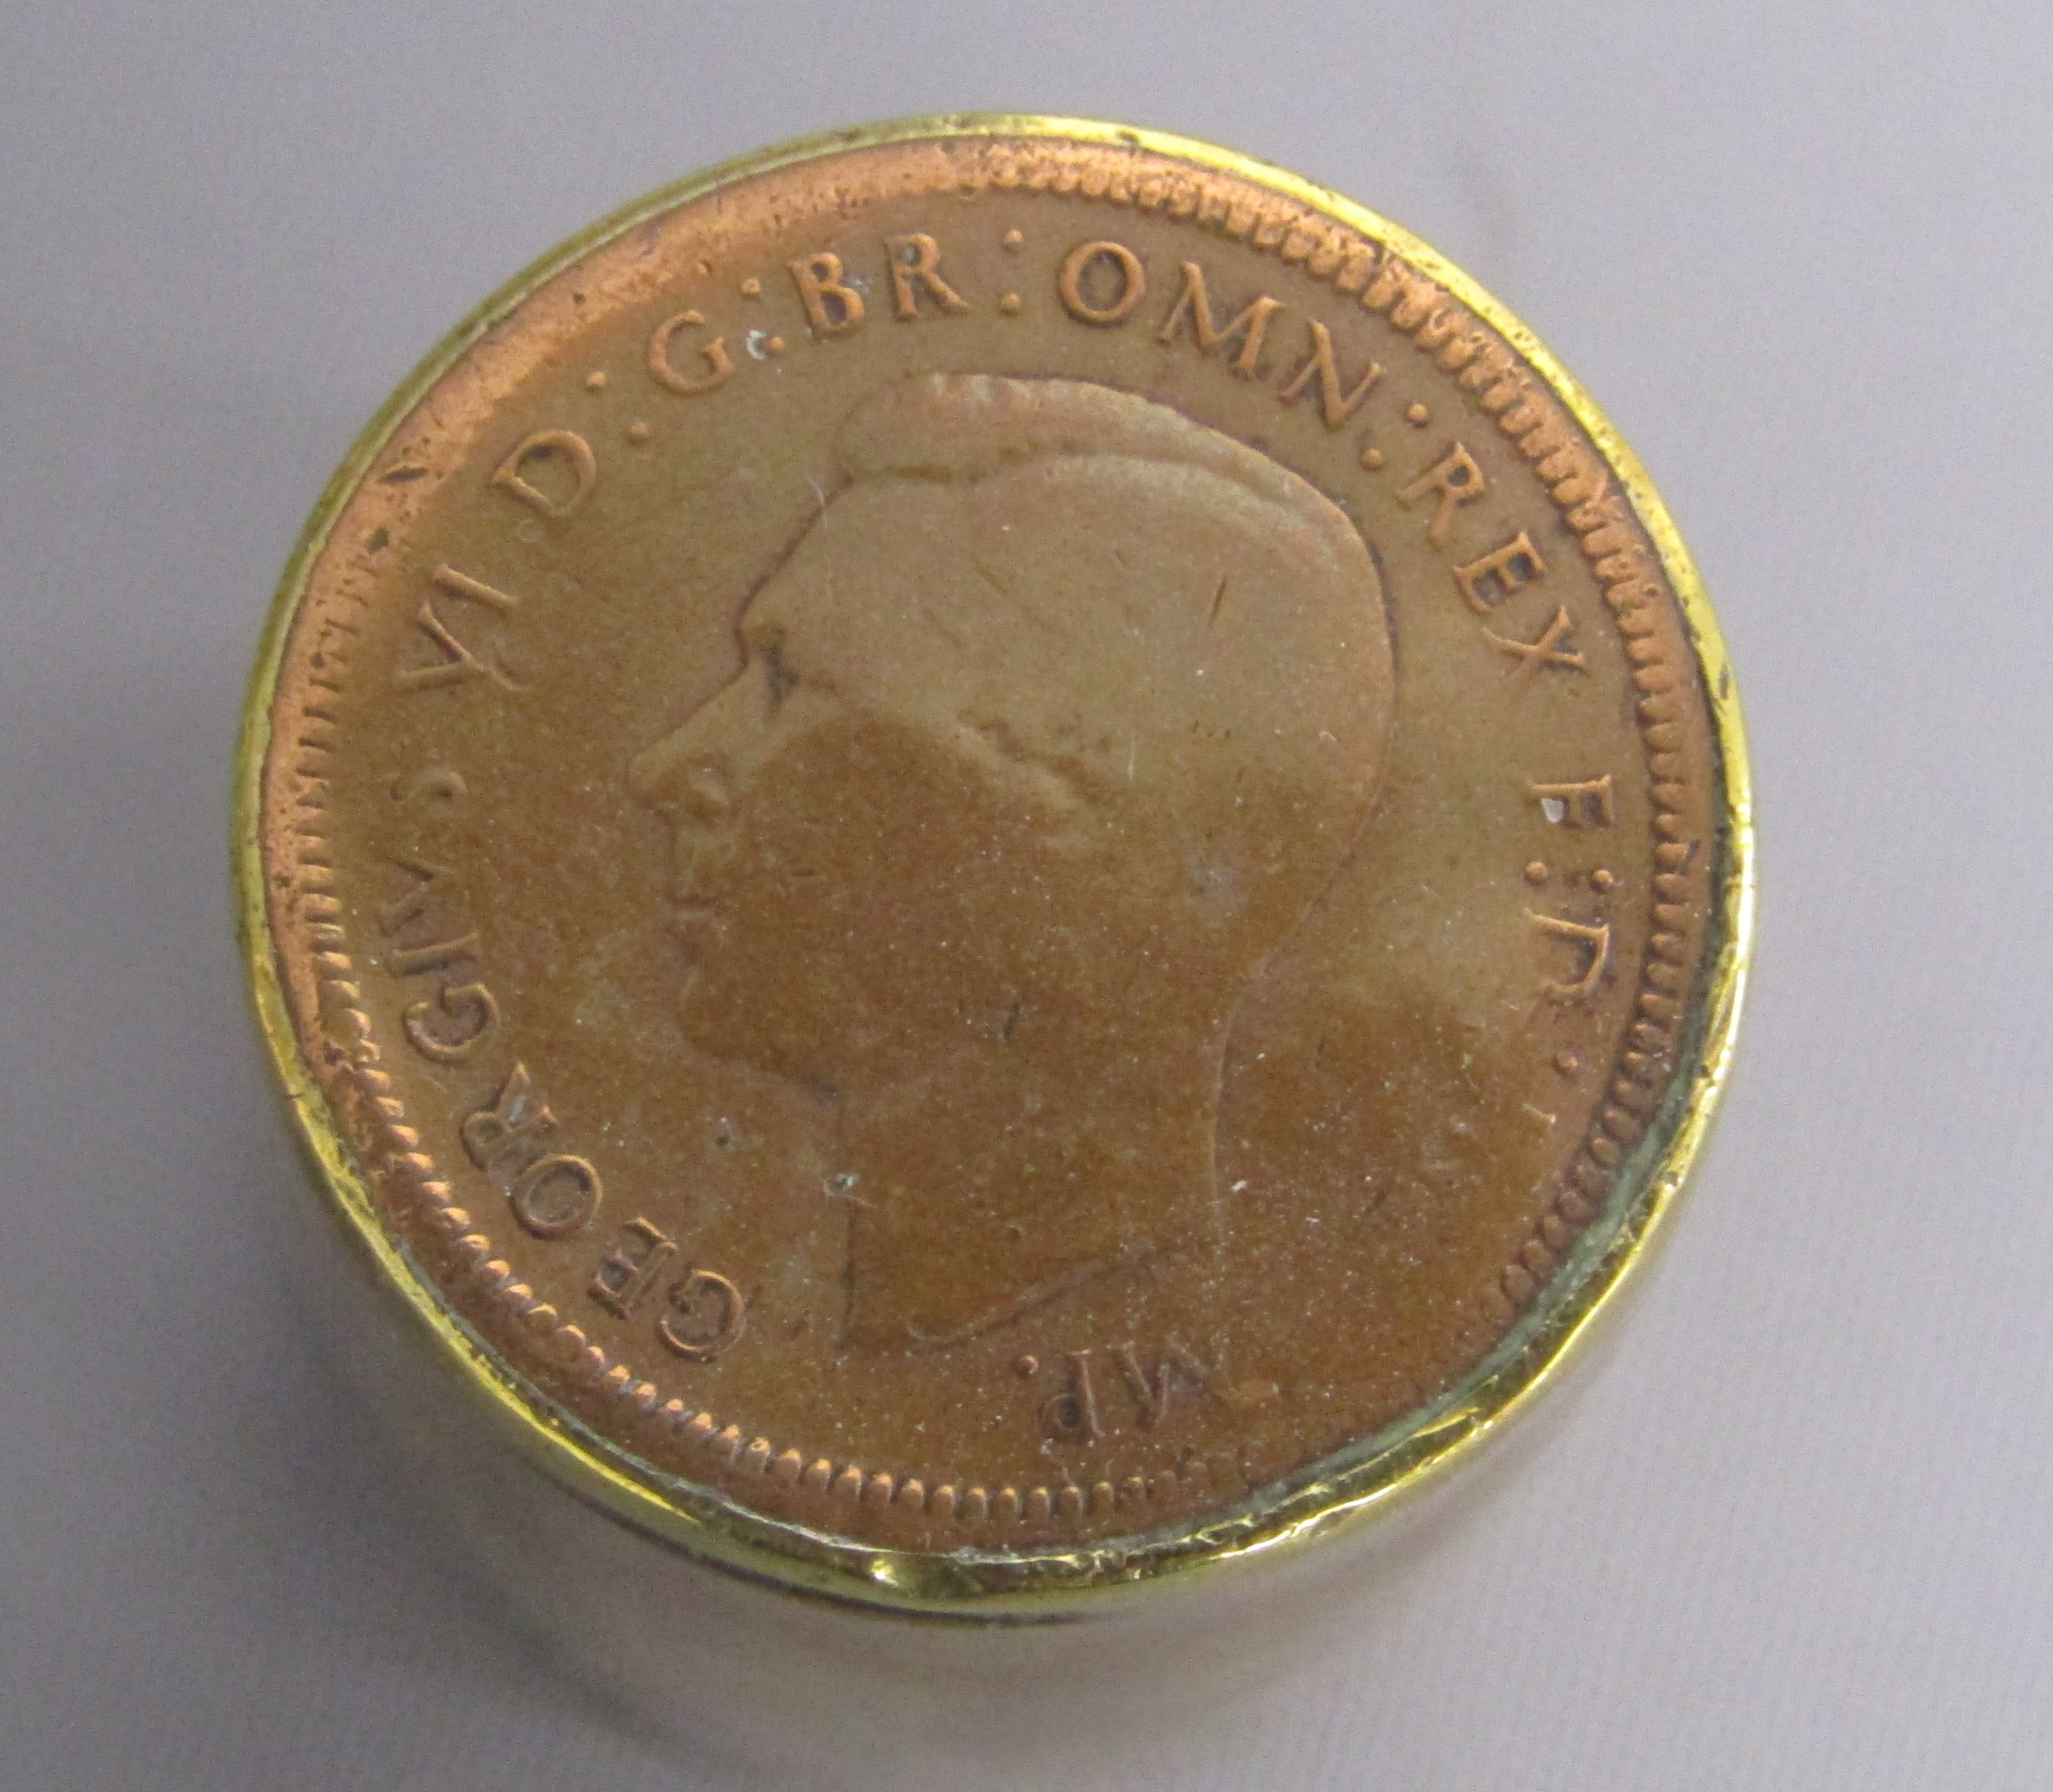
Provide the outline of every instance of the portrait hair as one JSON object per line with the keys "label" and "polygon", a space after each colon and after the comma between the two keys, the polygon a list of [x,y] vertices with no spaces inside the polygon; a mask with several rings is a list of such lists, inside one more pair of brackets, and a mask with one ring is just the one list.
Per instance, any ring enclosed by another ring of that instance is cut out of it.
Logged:
{"label": "portrait hair", "polygon": [[1081,381],[936,374],[901,382],[858,406],[842,426],[838,451],[849,483],[815,534],[829,548],[840,512],[869,500],[883,516],[901,504],[936,558],[957,559],[964,576],[923,576],[900,594],[896,615],[869,615],[869,642],[850,645],[867,688],[1049,817],[1050,843],[1081,851],[1126,842],[1178,843],[1176,886],[1277,935],[1317,896],[1360,830],[1380,778],[1395,692],[1390,630],[1378,571],[1360,533],[1339,505],[1266,455],[1149,398]]}

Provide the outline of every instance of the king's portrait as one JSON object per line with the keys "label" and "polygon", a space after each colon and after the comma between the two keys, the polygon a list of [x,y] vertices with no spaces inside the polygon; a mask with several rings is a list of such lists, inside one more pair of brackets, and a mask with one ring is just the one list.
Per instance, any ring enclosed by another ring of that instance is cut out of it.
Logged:
{"label": "king's portrait", "polygon": [[633,760],[630,785],[668,833],[677,1011],[696,1047],[788,1078],[816,1103],[850,1219],[837,1335],[848,1348],[945,1351],[1122,1274],[1215,1272],[1231,1202],[1215,1163],[1221,1083],[1237,1009],[1333,878],[1366,821],[1385,762],[1395,684],[1391,632],[1374,559],[1342,509],[1269,457],[1145,398],[1077,381],[936,375],[892,386],[857,406],[838,438],[842,481],[740,609],[738,675]]}

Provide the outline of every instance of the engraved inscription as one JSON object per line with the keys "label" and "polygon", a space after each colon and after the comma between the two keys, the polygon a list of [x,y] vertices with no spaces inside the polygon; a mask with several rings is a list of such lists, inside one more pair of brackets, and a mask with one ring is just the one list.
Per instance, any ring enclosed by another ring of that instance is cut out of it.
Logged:
{"label": "engraved inscription", "polygon": [[1529,643],[1486,630],[1484,637],[1519,661],[1510,672],[1514,682],[1529,681],[1545,668],[1580,672],[1588,669],[1584,655],[1569,642],[1573,624],[1568,609],[1561,606],[1537,639]]}
{"label": "engraved inscription", "polygon": [[[395,684],[401,692],[413,692],[443,688],[484,677],[509,692],[520,692],[526,688],[505,670],[493,649],[473,651],[442,621],[431,598],[422,602],[414,616],[417,629],[438,651],[440,657],[429,665],[401,669],[395,675]],[[430,582],[441,590],[502,615],[516,609],[518,599],[443,564],[433,573]]]}
{"label": "engraved inscription", "polygon": [[603,1193],[597,1170],[584,1158],[548,1148],[558,1127],[555,1115],[537,1092],[524,1064],[515,1061],[490,1106],[475,1110],[462,1120],[458,1134],[466,1152],[505,1192],[516,1220],[529,1233],[544,1240],[560,1240],[583,1229],[596,1214]]}
{"label": "engraved inscription", "polygon": [[707,1362],[715,1359],[740,1339],[746,1327],[747,1306],[741,1292],[732,1280],[709,1269],[695,1268],[671,1287],[667,1300],[671,1310],[659,1320],[657,1329],[663,1343],[678,1355],[693,1361]]}
{"label": "engraved inscription", "polygon": [[[478,936],[469,925],[468,899],[455,871],[415,857],[399,857],[391,862],[411,880],[406,890],[378,911],[379,929],[395,943],[384,965],[388,973],[402,978],[446,969],[472,956]],[[498,1019],[497,1001],[483,981],[446,981],[433,998],[414,1000],[402,1010],[401,1031],[415,1052],[430,1061],[448,1066],[470,1058]],[[467,786],[459,773],[438,767],[402,778],[394,786],[393,800],[404,807],[421,800],[451,805],[467,798]]]}
{"label": "engraved inscription", "polygon": [[595,452],[583,437],[569,429],[552,429],[531,434],[512,449],[491,476],[489,484],[507,492],[521,503],[552,519],[562,519],[573,513],[588,497],[595,484],[599,470]]}
{"label": "engraved inscription", "polygon": [[1433,515],[1427,531],[1427,539],[1437,547],[1443,543],[1457,509],[1483,497],[1486,483],[1482,469],[1463,445],[1456,441],[1447,453],[1397,490],[1396,502],[1407,508],[1430,494],[1435,500]]}
{"label": "engraved inscription", "polygon": [[885,243],[897,319],[912,322],[922,315],[919,306],[923,296],[943,312],[960,314],[968,311],[971,306],[940,276],[940,247],[933,237],[921,233],[886,237]]}
{"label": "engraved inscription", "polygon": [[452,964],[475,956],[479,936],[473,930],[419,946],[395,950],[388,962],[388,969],[398,976],[412,976],[444,969]]}
{"label": "engraved inscription", "polygon": [[378,916],[381,931],[391,937],[437,910],[460,900],[454,872],[448,868],[410,857],[395,859],[394,865],[413,880],[404,893],[383,906]]}
{"label": "engraved inscription", "polygon": [[623,1319],[654,1290],[669,1261],[675,1256],[679,1247],[648,1219],[639,1217],[628,1222],[611,1251],[602,1260],[587,1285],[589,1296],[602,1306]]}
{"label": "engraved inscription", "polygon": [[448,1066],[469,1059],[497,1020],[498,1012],[495,998],[484,982],[473,982],[457,986],[444,985],[433,1000],[417,1000],[405,1009],[401,1018],[403,1033],[414,1049],[432,1061]]}
{"label": "engraved inscription", "polygon": [[1529,919],[1541,931],[1568,944],[1581,959],[1581,974],[1570,980],[1549,979],[1545,986],[1547,994],[1561,1002],[1575,1002],[1586,999],[1596,992],[1609,968],[1611,950],[1611,928],[1608,923],[1588,925],[1528,911]]}
{"label": "engraved inscription", "polygon": [[1100,1436],[1099,1417],[1091,1361],[1093,1352],[1088,1349],[1064,1354],[1064,1386],[1043,1401],[1040,1410],[1044,1430],[1050,1438],[1066,1442],[1094,1442]]}
{"label": "engraved inscription", "polygon": [[824,251],[790,261],[788,269],[795,284],[811,327],[816,338],[823,339],[849,335],[861,327],[866,316],[863,295],[847,281],[842,259],[834,252]]}
{"label": "engraved inscription", "polygon": [[1546,571],[1544,561],[1525,532],[1522,531],[1505,544],[1454,569],[1454,578],[1467,606],[1477,614],[1487,617],[1508,598],[1539,579]]}
{"label": "engraved inscription", "polygon": [[384,905],[378,913],[381,930],[395,942],[385,960],[385,969],[395,976],[410,977],[440,971],[475,956],[479,935],[468,923],[465,898],[454,872],[447,868],[412,857],[393,860],[394,865],[415,880],[405,893]]}
{"label": "engraved inscription", "polygon": [[[1191,1352],[1180,1345],[1170,1344],[1148,1365],[1135,1344],[1128,1342],[1102,1351],[1094,1348],[1063,1352],[1054,1366],[1060,1385],[1042,1399],[1038,1410],[1043,1435],[1053,1441],[1075,1444],[1093,1442],[1127,1425],[1152,1432],[1170,1422],[1180,1410],[1215,1395],[1237,1406],[1252,1408],[1276,1397],[1273,1383],[1244,1384],[1220,1394],[1213,1376]],[[1034,1380],[1043,1373],[1040,1360],[1026,1355],[1015,1367],[1023,1379]]]}
{"label": "engraved inscription", "polygon": [[518,599],[444,563],[436,567],[430,580],[435,586],[456,596],[465,598],[503,615],[509,614],[517,607]]}
{"label": "engraved inscription", "polygon": [[536,1092],[525,1065],[516,1061],[490,1106],[472,1112],[461,1123],[458,1136],[473,1162],[496,1177],[514,1172],[540,1155],[544,1142],[555,1131],[555,1116]]}
{"label": "engraved inscription", "polygon": [[724,384],[734,373],[734,365],[721,335],[697,345],[693,351],[704,364],[704,371],[688,375],[680,371],[676,363],[677,339],[685,330],[703,328],[707,320],[694,308],[679,312],[658,326],[650,339],[645,361],[649,371],[657,382],[673,393],[689,396],[707,394]]}
{"label": "engraved inscription", "polygon": [[1124,322],[1138,308],[1146,295],[1148,282],[1141,261],[1132,250],[1115,241],[1098,239],[1079,244],[1066,257],[1058,275],[1058,292],[1063,307],[1074,319],[1093,326],[1112,327]]}
{"label": "engraved inscription", "polygon": [[554,1154],[536,1159],[520,1173],[509,1192],[509,1202],[516,1221],[534,1236],[547,1240],[562,1239],[583,1229],[595,1215],[603,1196],[599,1172],[584,1159],[566,1154]]}
{"label": "engraved inscription", "polygon": [[1316,378],[1322,420],[1329,430],[1341,429],[1363,403],[1384,373],[1383,367],[1372,360],[1352,387],[1344,387],[1329,329],[1323,323],[1315,320],[1308,321],[1312,348],[1301,367],[1277,394],[1281,403],[1294,404]]}
{"label": "engraved inscription", "polygon": [[1168,1419],[1176,1401],[1199,1399],[1209,1390],[1208,1377],[1195,1357],[1180,1347],[1171,1347],[1156,1363],[1152,1372],[1144,1368],[1132,1344],[1122,1344],[1112,1353],[1137,1408],[1137,1422],[1143,1429],[1153,1429]]}
{"label": "engraved inscription", "polygon": [[1537,802],[1546,821],[1576,828],[1592,825],[1610,827],[1615,821],[1612,774],[1607,774],[1600,778],[1585,781],[1546,783],[1529,782],[1529,794]]}
{"label": "engraved inscription", "polygon": [[481,655],[473,653],[442,623],[430,602],[423,602],[417,613],[416,623],[421,633],[438,649],[443,657],[432,665],[403,669],[396,674],[395,683],[402,692],[417,692],[459,684],[474,677],[487,677],[509,692],[519,692],[524,688],[505,672],[489,652]]}
{"label": "engraved inscription", "polygon": [[1214,316],[1207,296],[1203,272],[1199,263],[1187,261],[1181,265],[1183,284],[1176,300],[1156,333],[1156,341],[1167,344],[1173,343],[1187,319],[1199,354],[1213,355],[1237,341],[1239,347],[1227,362],[1233,372],[1246,379],[1258,377],[1259,357],[1271,319],[1282,308],[1280,302],[1267,296],[1257,296],[1229,320],[1221,324]]}

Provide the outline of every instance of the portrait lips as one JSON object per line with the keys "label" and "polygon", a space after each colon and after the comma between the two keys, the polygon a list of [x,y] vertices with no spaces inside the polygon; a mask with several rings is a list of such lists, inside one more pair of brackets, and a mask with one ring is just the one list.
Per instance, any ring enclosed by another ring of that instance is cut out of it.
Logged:
{"label": "portrait lips", "polygon": [[674,830],[671,846],[671,869],[665,894],[665,928],[681,947],[687,964],[694,968],[723,941],[728,930],[723,906],[716,899],[720,870],[731,854],[731,843],[720,831],[694,819],[673,818]]}
{"label": "portrait lips", "polygon": [[677,827],[673,837],[672,869],[665,894],[664,926],[679,947],[688,967],[695,970],[709,954],[716,950],[728,931],[721,906],[713,897],[718,861],[724,857],[720,841],[703,827],[687,823]]}

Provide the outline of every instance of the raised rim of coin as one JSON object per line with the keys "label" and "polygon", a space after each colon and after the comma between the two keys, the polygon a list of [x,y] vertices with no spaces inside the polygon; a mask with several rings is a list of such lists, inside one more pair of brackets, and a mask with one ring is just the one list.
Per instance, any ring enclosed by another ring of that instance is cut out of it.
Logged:
{"label": "raised rim of coin", "polygon": [[[802,139],[732,161],[652,194],[560,245],[465,318],[398,389],[359,439],[324,494],[293,553],[270,611],[245,708],[235,781],[234,870],[239,928],[261,1026],[317,1174],[344,1226],[462,1380],[546,1471],[624,1520],[712,1563],[811,1592],[909,1613],[1049,1616],[1069,1610],[1074,1599],[1250,1556],[1348,1525],[1407,1495],[1508,1421],[1551,1378],[1647,1253],[1701,1149],[1729,1065],[1750,950],[1754,896],[1749,773],[1733,676],[1702,583],[1664,507],[1635,458],[1572,378],[1506,308],[1425,244],[1368,210],[1284,171],[1198,141],[1103,123],[1020,114],[919,117]],[[646,1468],[552,1408],[462,1323],[383,1225],[367,1176],[300,1053],[271,928],[264,857],[264,782],[278,680],[292,620],[333,524],[396,425],[478,340],[539,288],[599,245],[670,210],[734,182],[846,150],[959,138],[1035,139],[1138,150],[1251,183],[1380,246],[1500,335],[1588,437],[1657,553],[1700,669],[1712,727],[1718,833],[1699,999],[1685,1014],[1667,1100],[1619,1170],[1601,1218],[1494,1350],[1438,1401],[1282,1483],[1176,1525],[1101,1544],[929,1553],[870,1546],[741,1509],[711,1490]]]}

